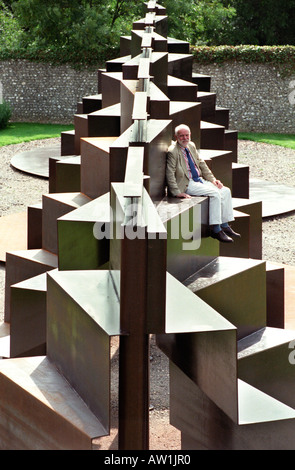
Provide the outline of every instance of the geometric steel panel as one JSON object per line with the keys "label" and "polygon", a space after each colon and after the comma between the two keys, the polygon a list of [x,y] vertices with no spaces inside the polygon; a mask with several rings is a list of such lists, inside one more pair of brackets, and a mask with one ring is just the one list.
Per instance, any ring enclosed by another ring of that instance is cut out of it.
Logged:
{"label": "geometric steel panel", "polygon": [[191,80],[192,76],[193,56],[190,54],[181,54],[173,53],[169,54],[168,61],[168,75],[189,81]]}
{"label": "geometric steel panel", "polygon": [[120,102],[120,89],[121,83],[123,76],[122,72],[103,72],[100,77],[101,81],[102,105],[101,109],[106,108]]}
{"label": "geometric steel panel", "polygon": [[46,272],[40,275],[11,286],[11,300],[10,323],[10,357],[33,356],[46,354]]}
{"label": "geometric steel panel", "polygon": [[[129,145],[130,137],[132,131],[132,127],[130,127],[119,136],[113,143],[110,148],[109,159],[109,163],[110,181],[111,183],[116,182],[123,182],[125,177],[125,172]],[[111,189],[108,190],[111,191]]]}
{"label": "geometric steel panel", "polygon": [[190,50],[190,46],[189,42],[180,40],[173,38],[167,38],[168,53],[172,53],[189,54]]}
{"label": "geometric steel panel", "polygon": [[108,193],[59,218],[57,222],[58,226],[59,266],[59,270],[96,269],[101,268],[109,259],[109,241],[110,219],[110,196]]}
{"label": "geometric steel panel", "polygon": [[134,57],[138,55],[142,52],[142,44],[144,43],[148,47],[152,48],[154,52],[167,52],[167,39],[153,32],[147,32],[144,30],[132,30],[131,33],[131,55]]}
{"label": "geometric steel panel", "polygon": [[266,265],[267,298],[267,326],[278,328],[285,328],[285,270],[283,266],[278,266],[267,262]]}
{"label": "geometric steel panel", "polygon": [[[150,24],[152,25],[153,24],[155,28],[155,32],[160,35],[167,37],[168,19],[166,15],[165,17],[165,8],[156,10],[157,17],[153,17],[151,14],[151,21],[149,22],[146,21],[146,18],[141,19],[137,21],[133,22],[132,29],[135,30],[142,30],[147,26]],[[147,18],[149,15],[149,13],[147,13]]]}
{"label": "geometric steel panel", "polygon": [[[198,89],[196,85],[191,82],[186,81],[175,77],[168,76],[167,88],[168,86],[167,95],[171,101],[197,102],[197,91]],[[203,104],[202,109],[203,111]]]}
{"label": "geometric steel panel", "polygon": [[208,198],[202,197],[194,197],[194,198],[182,200],[177,198],[165,198],[157,204],[157,210],[167,230],[167,268],[168,272],[181,281],[183,281],[213,260],[219,255],[219,244],[205,233],[208,226]]}
{"label": "geometric steel panel", "polygon": [[76,192],[81,192],[80,181],[80,169],[81,159],[80,155],[78,156],[69,156],[61,160],[55,160],[51,158],[49,161],[49,193]]}
{"label": "geometric steel panel", "polygon": [[294,365],[294,356],[295,332],[291,330],[286,330],[278,328],[271,328],[267,327],[260,330],[249,337],[242,340],[238,343],[239,378],[289,406],[295,409],[295,399],[294,388],[295,384]]}
{"label": "geometric steel panel", "polygon": [[244,198],[249,199],[249,166],[244,165],[236,163],[232,163],[232,193],[233,197],[238,198]]}
{"label": "geometric steel panel", "polygon": [[106,73],[101,73],[101,82],[102,104],[102,109],[116,104],[120,102],[120,85],[123,78],[122,72],[110,72]]}
{"label": "geometric steel panel", "polygon": [[119,103],[108,107],[92,113],[88,114],[87,130],[88,134],[80,137],[102,137],[119,136],[120,134],[121,105]]}
{"label": "geometric steel panel", "polygon": [[120,333],[119,322],[119,306],[110,275],[108,271],[55,271],[47,275],[47,354],[49,358],[61,372],[106,429],[110,427],[109,405],[110,395],[110,335],[116,335]]}
{"label": "geometric steel panel", "polygon": [[224,127],[211,123],[205,121],[201,121],[201,149],[227,150],[225,146]]}
{"label": "geometric steel panel", "polygon": [[101,109],[102,105],[102,98],[101,94],[97,94],[97,95],[86,96],[82,98],[82,109],[81,114],[88,114],[97,110]]}
{"label": "geometric steel panel", "polygon": [[26,249],[36,249],[42,247],[42,202],[32,206],[28,206],[27,211],[27,244]]}
{"label": "geometric steel panel", "polygon": [[146,142],[144,142],[145,151],[144,164],[144,168],[143,170],[145,175],[149,176],[147,182],[149,195],[153,199],[161,198],[165,196],[165,190],[166,156],[167,148],[171,141],[171,120],[152,120],[147,120],[147,133]]}
{"label": "geometric steel panel", "polygon": [[53,194],[42,195],[42,248],[52,253],[57,254],[58,250],[57,235],[57,219],[62,216],[73,210],[86,204],[91,200],[84,193],[53,193]]}
{"label": "geometric steel panel", "polygon": [[261,328],[266,327],[266,273],[265,262],[240,258],[220,257],[185,281],[186,286],[210,305],[233,324],[237,327],[238,339],[246,336]]}
{"label": "geometric steel panel", "polygon": [[217,124],[224,126],[226,130],[229,128],[229,116],[230,112],[228,108],[226,108],[216,107],[215,111],[215,115],[214,122]]}
{"label": "geometric steel panel", "polygon": [[150,66],[150,74],[153,78],[153,82],[161,91],[167,95],[167,84],[168,62],[168,53],[156,52],[151,53]]}
{"label": "geometric steel panel", "polygon": [[219,150],[200,149],[200,156],[205,162],[217,179],[219,179],[223,184],[231,189],[232,187],[232,152]]}
{"label": "geometric steel panel", "polygon": [[198,85],[198,90],[201,91],[206,92],[210,92],[211,88],[211,76],[203,74],[199,74],[195,72],[193,72],[192,75],[192,81]]}
{"label": "geometric steel panel", "polygon": [[197,97],[197,101],[201,102],[202,106],[202,110],[201,119],[204,121],[215,122],[216,102],[216,94],[214,93],[198,91]]}
{"label": "geometric steel panel", "polygon": [[123,76],[123,80],[129,81],[130,80],[138,80],[138,73],[140,58],[141,56],[138,55],[126,61],[122,66]]}
{"label": "geometric steel panel", "polygon": [[34,249],[30,250],[26,250],[7,253],[6,258],[6,268],[5,291],[5,321],[10,322],[10,295],[11,291],[10,286],[17,283],[46,272],[57,267],[58,260],[56,255],[41,249]]}
{"label": "geometric steel panel", "polygon": [[74,391],[58,372],[55,366],[45,356],[11,359],[0,361],[0,448],[6,450],[91,450],[92,439],[106,434],[106,430],[93,415]]}
{"label": "geometric steel panel", "polygon": [[234,130],[231,130],[225,129],[224,138],[225,142],[224,147],[224,149],[232,152],[233,158],[233,162],[237,162],[238,154],[238,132]]}
{"label": "geometric steel panel", "polygon": [[[131,42],[131,36],[121,36],[120,39],[120,56],[126,57],[130,54]],[[130,57],[129,58],[130,60]]]}
{"label": "geometric steel panel", "polygon": [[[105,65],[106,65],[106,72],[122,72],[122,67],[125,62],[131,59],[131,55],[127,54],[126,55],[113,59],[107,61]],[[105,72],[101,71],[100,76],[100,81],[101,79],[102,72],[103,73]]]}
{"label": "geometric steel panel", "polygon": [[239,380],[239,401],[240,423],[236,424],[217,406],[178,368],[170,362],[171,392],[171,424],[182,431],[182,450],[290,450],[295,448],[295,410]]}
{"label": "geometric steel panel", "polygon": [[88,128],[88,115],[86,114],[76,114],[74,117],[74,124],[75,128],[74,139],[74,152],[71,152],[71,155],[79,155],[81,154],[80,145],[80,140],[82,137],[86,137],[90,136]]}
{"label": "geometric steel panel", "polygon": [[120,132],[121,134],[127,130],[133,123],[132,116],[134,97],[135,94],[138,89],[138,80],[122,80],[121,85],[120,93],[121,101],[121,123]]}
{"label": "geometric steel panel", "polygon": [[168,116],[169,118],[170,101],[166,95],[152,82],[150,82],[149,91],[149,95],[148,111],[151,119],[167,119]]}
{"label": "geometric steel panel", "polygon": [[65,131],[61,133],[61,156],[70,156],[75,155],[75,130],[70,130],[72,131]]}
{"label": "geometric steel panel", "polygon": [[149,449],[149,336],[147,332],[147,316],[146,301],[147,295],[146,291],[147,283],[146,275],[147,269],[147,237],[130,239],[125,236],[122,242],[121,275],[120,308],[120,317],[121,329],[128,334],[120,339],[119,362],[119,448],[125,450]]}
{"label": "geometric steel panel", "polygon": [[174,278],[168,274],[167,281],[166,324],[166,335],[157,335],[157,344],[161,350],[197,384],[206,394],[236,422],[238,409],[237,402],[237,391],[236,328]]}
{"label": "geometric steel panel", "polygon": [[92,199],[96,198],[110,191],[109,158],[110,147],[116,139],[116,137],[110,137],[108,138],[95,138],[81,139],[81,191]]}
{"label": "geometric steel panel", "polygon": [[232,222],[230,224],[234,231],[241,234],[241,238],[235,238],[234,243],[224,243],[220,244],[220,256],[225,256],[241,258],[250,258],[250,248],[249,246],[250,242],[249,238],[250,224],[250,215],[234,210],[234,216],[235,220]]}
{"label": "geometric steel panel", "polygon": [[234,196],[232,200],[234,209],[239,211],[250,215],[249,225],[249,258],[258,259],[262,259],[262,203],[258,201],[257,202],[252,200],[241,198],[236,198]]}

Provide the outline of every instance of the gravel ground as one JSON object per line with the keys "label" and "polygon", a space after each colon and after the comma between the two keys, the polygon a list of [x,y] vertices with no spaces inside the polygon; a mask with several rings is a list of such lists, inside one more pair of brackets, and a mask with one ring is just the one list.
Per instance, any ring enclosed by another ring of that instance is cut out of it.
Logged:
{"label": "gravel ground", "polygon": [[[52,145],[58,143],[60,139],[50,139],[48,140],[8,146],[0,148],[1,173],[0,178],[1,197],[0,210],[0,216],[26,211],[27,206],[41,201],[41,195],[48,193],[48,183],[46,179],[30,176],[13,169],[10,165],[11,157],[19,152],[42,146]],[[169,397],[168,360],[155,346],[154,337],[151,341],[151,404],[153,408],[150,414],[150,449],[176,450],[180,449],[180,433],[169,425]],[[239,141],[239,162],[250,166],[250,177],[281,183],[294,187],[295,151],[265,144],[243,141]],[[287,216],[273,218],[263,222],[263,259],[295,266],[294,240],[292,236],[295,231],[295,211]],[[96,444],[96,449],[117,449],[117,432],[116,428],[117,410],[116,400],[112,403],[113,425],[110,436],[99,440]],[[0,318],[3,322],[5,265],[0,265]],[[116,370],[118,341],[114,340],[112,345],[113,357],[112,383],[116,386],[118,377]],[[280,170],[274,173],[274,169]]]}
{"label": "gravel ground", "polygon": [[[295,150],[288,149],[273,145],[248,141],[239,141],[238,156],[239,163],[248,165],[250,169],[250,178],[257,178],[267,181],[271,181],[291,187],[295,187]],[[273,217],[263,221],[263,259],[279,263],[295,266],[295,242],[293,237],[295,232],[295,211],[286,215]]]}

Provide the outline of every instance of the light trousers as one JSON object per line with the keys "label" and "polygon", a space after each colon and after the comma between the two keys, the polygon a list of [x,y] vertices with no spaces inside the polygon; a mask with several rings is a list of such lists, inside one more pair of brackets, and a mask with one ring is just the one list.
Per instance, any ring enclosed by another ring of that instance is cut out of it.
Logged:
{"label": "light trousers", "polygon": [[209,196],[209,225],[218,225],[230,222],[234,220],[231,192],[229,188],[224,186],[220,189],[218,188],[212,183],[203,179],[202,178],[203,183],[195,181],[191,179],[187,188],[186,193],[192,196]]}

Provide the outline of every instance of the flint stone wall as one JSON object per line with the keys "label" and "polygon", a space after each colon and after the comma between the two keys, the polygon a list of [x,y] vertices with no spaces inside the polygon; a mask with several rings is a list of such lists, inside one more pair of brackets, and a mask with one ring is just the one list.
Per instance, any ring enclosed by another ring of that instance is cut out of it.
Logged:
{"label": "flint stone wall", "polygon": [[[222,65],[201,65],[195,62],[193,71],[211,76],[211,91],[216,93],[217,106],[230,108],[230,128],[243,131],[290,133],[295,133],[295,77],[283,77],[277,67],[267,64],[249,64],[229,62]],[[68,65],[57,66],[20,60],[0,61],[0,97],[11,104],[13,112],[11,120],[16,121],[61,123],[73,123],[73,117],[77,110],[77,103],[85,96],[97,94],[97,70],[89,69],[77,70]]]}
{"label": "flint stone wall", "polygon": [[13,113],[10,121],[58,123],[62,123],[69,124],[73,123],[73,117],[77,110],[77,103],[85,96],[97,94],[97,70],[77,70],[67,65],[57,66],[52,66],[48,64],[31,62],[23,60],[12,60],[10,61],[0,61],[0,81],[2,85],[2,96],[4,100],[10,103]]}
{"label": "flint stone wall", "polygon": [[284,77],[275,65],[254,63],[248,64],[237,62],[228,62],[221,65],[213,64],[204,66],[194,62],[194,71],[211,76],[211,90],[216,93],[216,105],[230,109],[230,128],[241,131],[252,132],[295,133],[295,76]]}

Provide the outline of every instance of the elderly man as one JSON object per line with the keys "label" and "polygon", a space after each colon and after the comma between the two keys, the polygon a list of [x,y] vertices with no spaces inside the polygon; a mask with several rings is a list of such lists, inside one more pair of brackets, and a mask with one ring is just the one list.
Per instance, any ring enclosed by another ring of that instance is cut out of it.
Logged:
{"label": "elderly man", "polygon": [[216,179],[207,165],[200,157],[195,145],[191,140],[191,135],[190,128],[185,125],[181,125],[175,128],[175,135],[176,141],[168,148],[167,159],[166,175],[169,193],[174,197],[183,198],[189,198],[192,196],[209,196],[209,222],[211,229],[211,236],[221,242],[228,243],[232,243],[234,237],[241,237],[227,223],[234,220],[231,194],[230,189],[224,186],[220,181]]}

